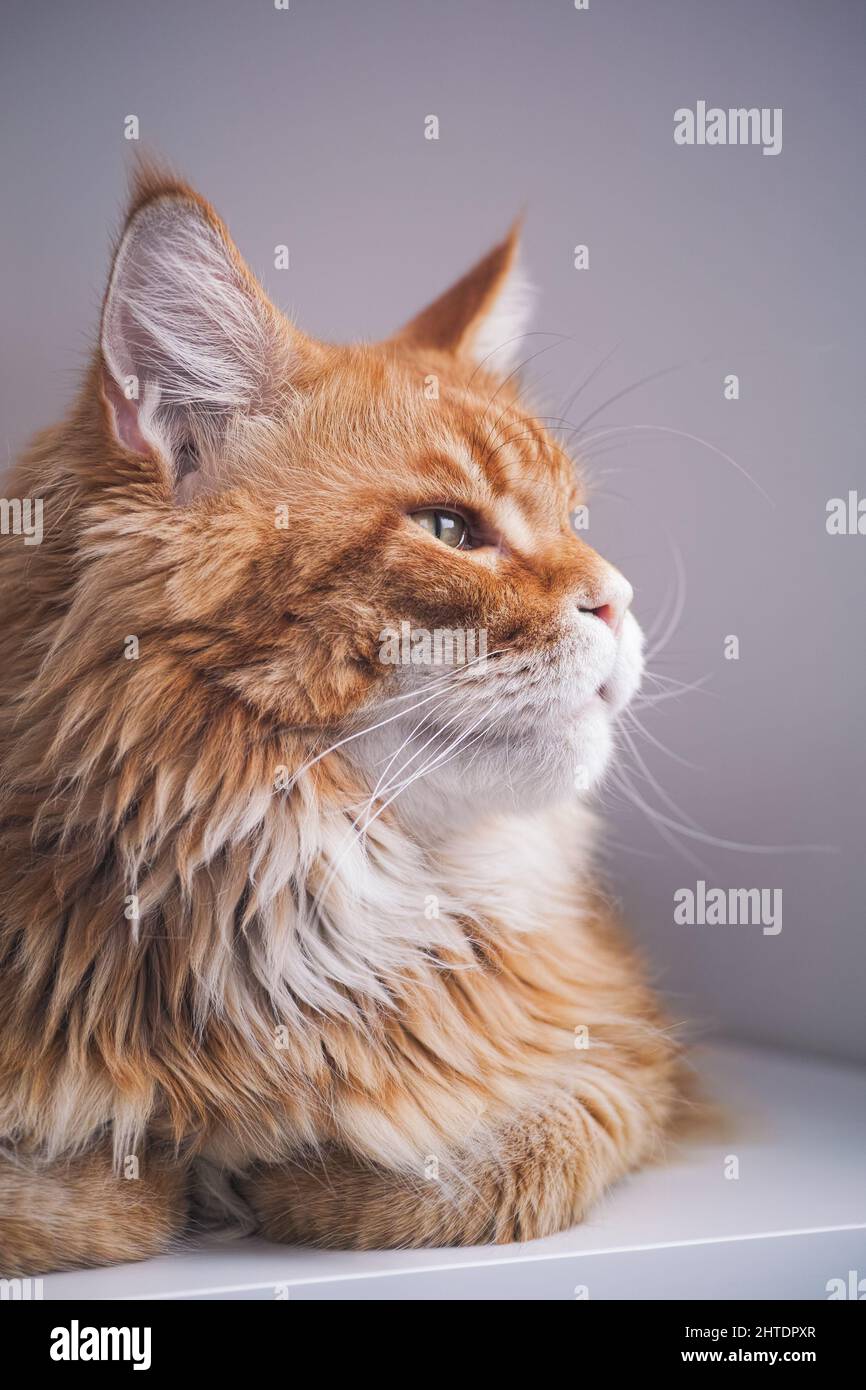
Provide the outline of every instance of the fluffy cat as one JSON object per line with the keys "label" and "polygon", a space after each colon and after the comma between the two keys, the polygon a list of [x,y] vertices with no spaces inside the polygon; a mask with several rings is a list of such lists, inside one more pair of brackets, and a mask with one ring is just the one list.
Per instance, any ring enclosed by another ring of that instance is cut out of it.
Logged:
{"label": "fluffy cat", "polygon": [[[357,1248],[523,1241],[574,1224],[606,1186],[656,1153],[678,1104],[678,1057],[669,1028],[592,875],[593,821],[573,786],[598,782],[611,751],[613,721],[639,685],[642,641],[627,581],[572,531],[569,517],[581,497],[574,464],[519,402],[514,364],[522,348],[526,293],[515,273],[516,232],[387,342],[333,347],[307,337],[268,302],[212,208],[186,184],[146,168],[139,173],[105,297],[99,345],[69,417],[37,438],[7,483],[7,496],[44,499],[42,545],[2,538],[0,908],[0,1268],[8,1276],[148,1257],[188,1230],[196,1173],[222,1176],[266,1237]],[[483,633],[485,657],[446,665],[382,660],[383,632]]]}

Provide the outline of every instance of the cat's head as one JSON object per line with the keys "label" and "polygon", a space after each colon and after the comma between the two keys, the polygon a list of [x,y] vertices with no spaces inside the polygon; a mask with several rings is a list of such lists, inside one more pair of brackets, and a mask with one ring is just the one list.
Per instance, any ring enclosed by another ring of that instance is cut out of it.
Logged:
{"label": "cat's head", "polygon": [[533,350],[525,328],[526,290],[517,276],[515,232],[390,340],[334,347],[307,337],[268,301],[212,209],[185,184],[142,176],[116,255],[103,312],[100,356],[102,420],[114,472],[97,511],[97,531],[122,523],[128,548],[129,603],[135,608],[137,534],[147,536],[148,571],[159,565],[165,628],[205,636],[188,644],[186,660],[195,678],[228,694],[253,722],[305,731],[311,753],[335,744],[381,801],[397,797],[409,816],[448,818],[481,803],[537,802],[595,784],[612,750],[612,721],[637,688],[642,665],[640,629],[630,612],[631,586],[574,530],[571,519],[582,498],[574,464],[521,402],[515,364]]}

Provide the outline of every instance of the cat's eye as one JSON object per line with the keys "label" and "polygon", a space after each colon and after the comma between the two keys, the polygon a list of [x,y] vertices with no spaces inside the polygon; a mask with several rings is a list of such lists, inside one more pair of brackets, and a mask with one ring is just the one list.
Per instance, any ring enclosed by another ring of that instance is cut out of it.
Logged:
{"label": "cat's eye", "polygon": [[469,525],[459,514],[445,510],[428,508],[411,513],[412,519],[433,536],[448,546],[455,549],[468,548],[471,538]]}

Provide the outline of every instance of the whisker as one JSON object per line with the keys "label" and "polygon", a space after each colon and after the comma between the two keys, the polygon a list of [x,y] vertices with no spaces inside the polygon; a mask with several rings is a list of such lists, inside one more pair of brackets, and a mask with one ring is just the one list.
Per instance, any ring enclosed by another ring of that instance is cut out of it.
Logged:
{"label": "whisker", "polygon": [[[365,833],[368,828],[397,797],[410,785],[421,776],[433,769],[445,755],[449,753],[451,749],[458,751],[470,733],[490,715],[490,710],[484,709],[478,719],[466,730],[430,760],[414,773],[396,789],[392,796],[388,798],[375,814],[361,829],[361,835]],[[404,764],[401,772],[413,761],[416,754]],[[455,722],[460,716],[456,715],[449,723]],[[503,696],[497,703],[501,705]],[[423,747],[429,746],[431,739]],[[495,710],[498,705],[493,705]]]}
{"label": "whisker", "polygon": [[[545,336],[558,338],[559,342],[566,341],[573,341],[573,335],[560,334],[536,330],[532,330],[515,335],[494,347],[476,364],[464,388],[463,396],[464,402],[476,374],[480,371],[486,362],[504,347],[532,336]],[[527,361],[533,360],[530,357]]]}
{"label": "whisker", "polygon": [[620,715],[620,720],[627,718],[650,744],[683,766],[700,773],[704,769],[670,749],[659,739],[649,731],[637,717],[631,708],[626,708]]}
{"label": "whisker", "polygon": [[619,345],[615,345],[596,365],[569,397],[562,408],[562,414],[566,415],[584,390],[612,359],[619,349]]}
{"label": "whisker", "polygon": [[[492,395],[487,402],[484,413],[511,379],[518,374],[534,360],[559,346],[564,339],[564,335],[557,335],[557,341],[544,346],[517,364],[501,381]],[[548,334],[544,336],[554,336]]]}
{"label": "whisker", "polygon": [[[667,434],[699,444],[729,464],[749,482],[764,498],[771,507],[775,507],[774,500],[743,466],[717,446],[700,436],[668,426],[638,423],[624,426],[613,426],[589,436],[585,442],[628,431],[649,431]],[[578,440],[578,447],[583,448],[582,444]]]}
{"label": "whisker", "polygon": [[643,812],[653,825],[656,832],[669,848],[696,867],[702,869],[706,867],[700,858],[678,840],[659,813],[641,799],[628,778],[624,768],[620,766],[614,774],[622,792],[630,804]]}
{"label": "whisker", "polygon": [[[444,673],[425,682],[425,690],[451,681],[468,669],[481,661],[503,654],[507,648],[499,648],[489,652],[484,652],[449,671]],[[381,706],[414,698],[419,693],[416,689],[401,694],[387,697],[378,702]]]}
{"label": "whisker", "polygon": [[664,650],[675,633],[685,611],[686,599],[686,575],[681,553],[677,546],[673,544],[672,549],[676,575],[676,595],[672,613],[662,634],[649,649],[647,653],[647,660],[651,661]]}
{"label": "whisker", "polygon": [[[441,692],[437,689],[404,710],[400,710],[373,724],[344,736],[303,764],[292,776],[295,783],[301,775],[324,758],[346,744],[378,729],[412,712],[438,697]],[[498,655],[503,649],[489,653],[485,653],[462,666],[455,669],[454,678],[476,661]],[[409,697],[397,696],[395,700]],[[412,696],[418,692],[410,692]]]}
{"label": "whisker", "polygon": [[[346,857],[359,843],[363,844],[370,827],[409,785],[434,767],[441,758],[453,748],[458,751],[461,744],[481,721],[491,713],[485,708],[477,722],[443,750],[440,754],[398,785],[392,795],[385,800],[371,816],[369,812],[374,798],[369,799],[347,830],[347,838],[342,850],[330,867],[324,882],[316,891],[313,901],[318,908]],[[397,775],[382,789],[386,792],[396,785],[405,770],[418,754],[416,753],[402,765]],[[460,715],[455,715],[449,723],[453,723]],[[365,815],[364,824],[358,824]],[[501,697],[497,704],[503,703]]]}
{"label": "whisker", "polygon": [[683,362],[672,364],[646,375],[639,380],[620,390],[595,407],[576,427],[577,431],[583,430],[590,421],[595,418],[610,406],[650,383],[690,367],[704,365],[713,359],[709,355],[695,362]]}
{"label": "whisker", "polygon": [[[687,693],[703,688],[712,678],[712,672],[693,682],[684,684],[678,688],[662,692],[656,695],[646,696],[639,695],[635,697],[634,703],[642,707],[652,706],[673,698],[678,698]],[[716,692],[704,690],[704,694],[712,694],[718,697]],[[655,679],[661,679],[658,675]]]}
{"label": "whisker", "polygon": [[712,847],[752,854],[795,854],[804,852],[836,854],[840,852],[839,846],[806,843],[789,845],[766,845],[735,841],[716,836],[708,832],[682,824],[649,805],[639,796],[634,787],[630,785],[628,792],[634,804],[644,811],[657,826],[663,826],[681,835]]}
{"label": "whisker", "polygon": [[681,818],[683,824],[688,825],[693,829],[700,829],[700,827],[687,812],[682,809],[668,794],[655,777],[638,751],[627,729],[623,725],[619,732],[624,739],[633,758],[646,780],[659,797],[662,802],[675,815]]}

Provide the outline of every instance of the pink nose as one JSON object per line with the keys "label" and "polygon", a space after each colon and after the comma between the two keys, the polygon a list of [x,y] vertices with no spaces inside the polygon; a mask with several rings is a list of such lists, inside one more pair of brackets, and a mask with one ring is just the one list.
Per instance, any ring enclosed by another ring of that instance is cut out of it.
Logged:
{"label": "pink nose", "polygon": [[612,571],[599,596],[601,603],[580,603],[580,611],[594,615],[609,626],[615,635],[620,632],[625,615],[632,601],[633,595],[632,585],[617,571]]}
{"label": "pink nose", "polygon": [[617,612],[616,607],[611,603],[605,603],[597,607],[583,611],[589,611],[599,618],[615,631],[621,626],[622,614]]}

